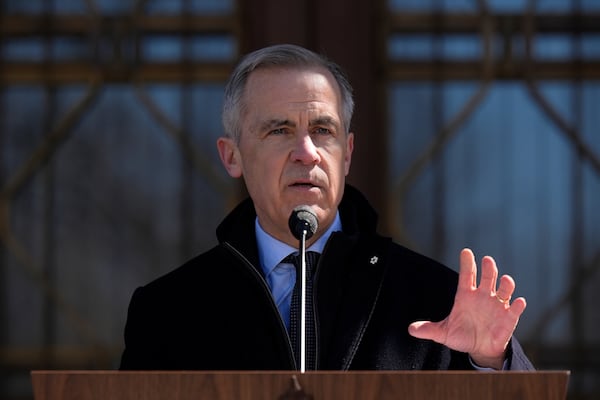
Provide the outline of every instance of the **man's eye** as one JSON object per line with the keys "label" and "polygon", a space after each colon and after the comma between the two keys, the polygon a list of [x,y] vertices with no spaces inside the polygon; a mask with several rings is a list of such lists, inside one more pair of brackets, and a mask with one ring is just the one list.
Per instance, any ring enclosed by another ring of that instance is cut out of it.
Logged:
{"label": "man's eye", "polygon": [[329,135],[332,133],[331,130],[327,129],[328,128],[319,127],[314,130],[314,133],[320,135]]}
{"label": "man's eye", "polygon": [[272,135],[282,135],[286,133],[286,129],[284,128],[276,128],[278,129],[274,129],[269,132]]}

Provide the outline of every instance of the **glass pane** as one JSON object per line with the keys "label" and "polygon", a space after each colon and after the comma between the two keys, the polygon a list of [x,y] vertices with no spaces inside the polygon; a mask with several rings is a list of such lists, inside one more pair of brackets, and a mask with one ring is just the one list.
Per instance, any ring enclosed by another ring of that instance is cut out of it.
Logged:
{"label": "glass pane", "polygon": [[[479,35],[456,34],[448,35],[432,35],[427,34],[415,35],[396,34],[390,36],[388,43],[388,57],[392,60],[398,61],[405,60],[425,60],[440,59],[461,61],[468,61],[479,60],[484,55],[484,39]],[[499,57],[502,51],[501,40],[500,36],[494,36],[491,44],[495,57]]]}
{"label": "glass pane", "polygon": [[[586,61],[592,61],[600,59],[600,35],[596,34],[586,34],[578,36],[568,34],[560,35],[549,35],[537,35],[533,42],[534,55],[537,59],[558,61],[571,60],[576,58],[580,58]],[[520,48],[524,48],[523,38],[520,36]]]}
{"label": "glass pane", "polygon": [[184,11],[193,12],[201,14],[229,14],[233,12],[235,0],[186,0],[182,1],[166,0],[151,0],[146,3],[145,10],[149,13],[165,13],[169,14],[176,13],[180,13]]}
{"label": "glass pane", "polygon": [[[203,14],[229,14],[233,12],[235,5],[235,0],[150,0],[146,2],[145,10],[150,13],[180,13],[184,11],[193,12]],[[62,0],[58,1],[36,0],[5,0],[3,3],[3,9],[9,13],[40,13],[50,7],[52,11],[60,13],[83,13],[88,12],[87,2],[84,0]],[[133,11],[133,7],[136,2],[135,0],[103,0],[91,2],[104,14],[124,14]]]}
{"label": "glass pane", "polygon": [[91,51],[92,47],[90,42],[87,38],[65,37],[57,37],[52,42],[52,58],[58,61],[75,61],[92,60],[92,55]]}
{"label": "glass pane", "polygon": [[[462,12],[466,11],[477,12],[479,9],[477,0],[388,0],[388,8],[394,11],[421,11],[444,10],[450,12]],[[596,11],[600,9],[600,3],[596,0],[577,0],[576,2],[563,0],[539,0],[535,2],[536,12],[567,12],[576,8],[576,3],[580,3],[582,10],[589,11]],[[510,12],[521,13],[527,10],[530,0],[486,0],[485,2],[492,12]]]}
{"label": "glass pane", "polygon": [[9,39],[5,39],[2,44],[2,58],[7,61],[11,62],[18,61],[40,61],[44,59],[44,44],[41,40],[41,38],[13,38]]}
{"label": "glass pane", "polygon": [[564,35],[537,35],[535,38],[533,43],[534,47],[534,55],[536,59],[553,60],[562,60],[574,57],[574,42],[571,37]]}
{"label": "glass pane", "polygon": [[393,60],[402,59],[428,59],[433,56],[435,47],[433,35],[392,35],[388,42],[388,57]]}
{"label": "glass pane", "polygon": [[536,9],[540,12],[569,12],[577,9],[579,5],[583,11],[596,11],[600,10],[600,3],[596,0],[537,0],[537,5]]}
{"label": "glass pane", "polygon": [[16,0],[4,0],[2,6],[3,10],[8,13],[19,13],[17,12],[26,13],[40,13],[44,8],[44,0],[32,0],[28,1]]}
{"label": "glass pane", "polygon": [[591,34],[582,36],[581,49],[583,58],[590,60],[600,60],[600,34]]}
{"label": "glass pane", "polygon": [[183,41],[182,38],[174,36],[166,36],[147,38],[143,39],[142,46],[142,53],[145,60],[152,61],[180,61],[186,58],[199,61],[216,61],[221,62],[234,60],[237,53],[235,39],[231,36],[223,35],[197,36]]}
{"label": "glass pane", "polygon": [[453,12],[476,11],[477,7],[476,1],[470,0],[388,0],[389,9],[397,11],[419,11],[438,10],[442,9]]}

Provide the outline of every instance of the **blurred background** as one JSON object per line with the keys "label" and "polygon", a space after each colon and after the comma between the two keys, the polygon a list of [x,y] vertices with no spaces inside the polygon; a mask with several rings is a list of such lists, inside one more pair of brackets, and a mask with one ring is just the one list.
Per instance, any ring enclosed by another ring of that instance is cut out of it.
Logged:
{"label": "blurred background", "polygon": [[218,159],[214,143],[221,134],[220,112],[224,83],[239,55],[265,45],[286,42],[299,44],[328,55],[346,69],[355,87],[357,108],[353,126],[356,148],[349,182],[361,189],[380,212],[380,230],[406,245],[456,269],[460,249],[471,246],[478,256],[494,255],[502,271],[515,277],[518,293],[529,301],[516,333],[538,369],[571,369],[569,399],[600,399],[600,129],[600,0],[295,0],[0,0],[0,399],[32,399],[29,372],[33,369],[117,369],[127,308],[132,291],[215,244],[214,230],[224,215],[245,195],[242,183],[227,176]]}

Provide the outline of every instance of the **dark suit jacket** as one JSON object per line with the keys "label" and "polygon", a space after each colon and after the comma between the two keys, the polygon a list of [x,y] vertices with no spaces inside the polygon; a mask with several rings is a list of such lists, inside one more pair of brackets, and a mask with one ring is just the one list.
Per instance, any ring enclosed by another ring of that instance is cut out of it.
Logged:
{"label": "dark suit jacket", "polygon": [[[284,370],[297,369],[287,332],[260,270],[254,228],[255,212],[251,201],[247,200],[235,209],[217,229],[220,244],[168,274],[135,291],[130,304],[125,333],[126,347],[121,360],[121,369],[232,370]],[[317,370],[384,370],[473,369],[467,354],[453,351],[436,343],[411,337],[407,330],[409,324],[417,320],[441,320],[447,316],[452,306],[457,284],[457,273],[442,265],[376,234],[376,215],[361,194],[348,185],[340,209],[344,232],[336,232],[329,239],[318,264],[314,282],[314,300],[317,323]],[[514,338],[509,348],[508,363],[510,369],[534,369]]]}

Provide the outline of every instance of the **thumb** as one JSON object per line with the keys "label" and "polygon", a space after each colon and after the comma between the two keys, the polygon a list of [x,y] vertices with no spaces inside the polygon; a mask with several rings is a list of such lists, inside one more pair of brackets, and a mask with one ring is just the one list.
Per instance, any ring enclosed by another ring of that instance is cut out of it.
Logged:
{"label": "thumb", "polygon": [[409,325],[408,330],[409,334],[414,337],[421,339],[426,339],[435,341],[439,343],[439,339],[443,334],[441,330],[440,324],[429,321],[418,321]]}

